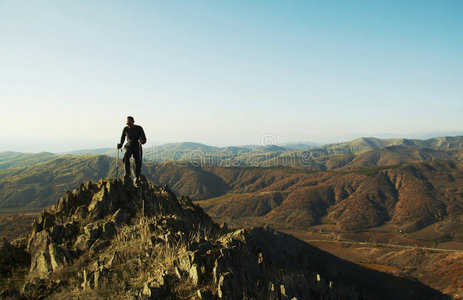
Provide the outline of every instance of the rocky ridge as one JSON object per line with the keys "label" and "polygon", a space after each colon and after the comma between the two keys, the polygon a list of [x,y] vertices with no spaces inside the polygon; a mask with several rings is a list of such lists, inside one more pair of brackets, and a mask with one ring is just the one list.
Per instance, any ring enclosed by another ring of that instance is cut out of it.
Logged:
{"label": "rocky ridge", "polygon": [[47,298],[67,299],[110,298],[139,299],[176,299],[180,298],[223,299],[361,299],[361,294],[353,285],[335,281],[312,262],[307,254],[315,249],[296,239],[269,229],[262,228],[230,230],[224,226],[220,227],[198,206],[187,197],[177,197],[165,186],[155,186],[144,180],[135,185],[129,180],[111,179],[95,183],[88,181],[73,191],[69,191],[51,208],[43,211],[39,219],[34,223],[32,232],[29,236],[15,240],[11,244],[4,240],[0,246],[1,259],[0,298],[38,299]]}

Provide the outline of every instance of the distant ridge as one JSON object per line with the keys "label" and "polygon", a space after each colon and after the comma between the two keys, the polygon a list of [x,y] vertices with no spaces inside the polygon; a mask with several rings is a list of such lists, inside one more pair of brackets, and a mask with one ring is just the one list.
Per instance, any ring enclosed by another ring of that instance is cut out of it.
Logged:
{"label": "distant ridge", "polygon": [[389,146],[425,147],[437,150],[447,150],[460,147],[463,147],[463,136],[456,136],[454,137],[438,137],[425,140],[415,139],[396,138],[390,139],[380,139],[372,137],[362,137],[348,142],[325,145],[316,149],[325,149],[327,154],[353,154],[375,150]]}
{"label": "distant ridge", "polygon": [[115,150],[111,148],[98,148],[94,149],[89,149],[75,150],[62,153],[59,154],[73,154],[77,155],[88,154],[106,154],[112,150]]}
{"label": "distant ridge", "polygon": [[[321,146],[311,142],[262,145],[227,146],[223,147],[213,146],[195,142],[189,142],[169,143],[153,146],[144,145],[144,156],[145,160],[167,161],[172,160],[187,160],[196,155],[197,156],[201,154],[210,156],[228,154],[232,158],[249,154],[281,152],[297,154],[303,151],[311,157],[318,157],[330,155],[345,154],[356,154],[381,149],[386,147],[395,146],[426,148],[437,150],[450,150],[458,148],[463,148],[463,136],[448,136],[446,137],[437,137],[425,140],[400,138],[381,139],[373,137],[362,137],[346,142],[326,144]],[[86,149],[82,149],[70,151],[62,153],[54,153],[55,155],[66,154],[73,154],[77,155],[88,154],[97,154],[115,157],[117,153],[115,148],[102,147],[104,148]],[[15,155],[19,159],[24,159],[26,154],[38,156],[39,153],[30,153],[10,152],[0,152],[0,162],[13,159]],[[42,156],[47,152],[43,152],[39,154]]]}
{"label": "distant ridge", "polygon": [[11,168],[23,167],[41,162],[47,161],[55,158],[56,156],[55,154],[47,152],[33,153],[26,153],[14,152],[10,151],[8,152],[0,152],[0,170],[4,169]]}
{"label": "distant ridge", "polygon": [[[356,155],[388,148],[390,152],[396,149],[402,153],[406,151],[412,152],[424,148],[439,151],[453,151],[457,149],[463,150],[463,136],[456,136],[452,137],[438,137],[425,140],[400,138],[382,139],[371,137],[361,137],[348,142],[329,144],[317,147],[310,143],[271,145],[254,145],[219,147],[192,142],[170,143],[157,146],[144,146],[144,161],[187,161],[201,164],[203,163],[219,165],[248,166],[258,166],[283,165],[286,158],[292,157],[292,167],[303,167],[311,169],[327,170],[332,168],[325,163],[326,158],[316,161],[306,160],[309,158],[314,159],[336,155]],[[115,157],[117,153],[115,149],[105,148],[93,149],[71,151],[70,153],[77,154],[89,153],[106,155]],[[396,161],[411,162],[417,161],[417,158],[400,159],[396,157]],[[343,167],[343,163],[335,163],[336,168]],[[391,148],[398,145],[403,148]],[[396,154],[400,157],[404,154]],[[353,160],[347,157],[344,159]],[[440,159],[449,160],[441,157]]]}

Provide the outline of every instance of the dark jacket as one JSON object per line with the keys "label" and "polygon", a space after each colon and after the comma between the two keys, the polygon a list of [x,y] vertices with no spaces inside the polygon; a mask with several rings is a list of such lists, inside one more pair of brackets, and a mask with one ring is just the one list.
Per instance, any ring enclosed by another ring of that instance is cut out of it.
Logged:
{"label": "dark jacket", "polygon": [[146,143],[146,137],[144,131],[142,127],[135,124],[133,128],[128,127],[128,126],[124,127],[121,137],[120,143],[122,146],[124,142],[126,137],[127,137],[127,143],[126,148],[127,146],[132,147],[137,147],[138,145],[138,139],[141,139],[141,143],[144,144]]}

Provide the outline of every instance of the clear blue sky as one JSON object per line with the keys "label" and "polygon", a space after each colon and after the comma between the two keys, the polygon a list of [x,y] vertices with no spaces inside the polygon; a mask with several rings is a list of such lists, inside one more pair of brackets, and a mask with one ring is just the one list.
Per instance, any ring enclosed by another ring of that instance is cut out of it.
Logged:
{"label": "clear blue sky", "polygon": [[150,144],[170,142],[192,141],[215,145],[259,144],[263,135],[272,134],[277,142],[302,141],[327,142],[348,140],[360,136],[395,137],[418,137],[463,132],[463,0],[317,1],[40,1],[0,0],[0,92],[2,129],[0,151],[53,151],[114,146],[118,140],[127,115],[133,115],[137,123],[144,127]]}

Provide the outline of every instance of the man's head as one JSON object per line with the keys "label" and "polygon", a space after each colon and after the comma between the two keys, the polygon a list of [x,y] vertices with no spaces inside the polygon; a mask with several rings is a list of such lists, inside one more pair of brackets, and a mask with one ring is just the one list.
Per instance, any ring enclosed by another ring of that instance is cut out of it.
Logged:
{"label": "man's head", "polygon": [[126,124],[130,127],[132,128],[134,125],[134,118],[132,116],[128,116],[127,118],[127,122]]}

